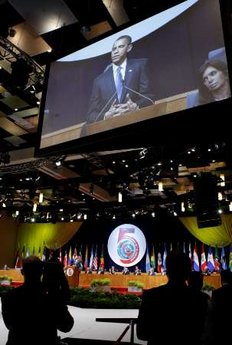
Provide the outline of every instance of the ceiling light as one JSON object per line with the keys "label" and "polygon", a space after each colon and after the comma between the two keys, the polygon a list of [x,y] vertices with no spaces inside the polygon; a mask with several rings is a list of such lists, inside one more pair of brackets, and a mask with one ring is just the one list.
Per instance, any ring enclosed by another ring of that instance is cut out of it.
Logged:
{"label": "ceiling light", "polygon": [[121,203],[122,203],[122,192],[118,192],[118,202]]}

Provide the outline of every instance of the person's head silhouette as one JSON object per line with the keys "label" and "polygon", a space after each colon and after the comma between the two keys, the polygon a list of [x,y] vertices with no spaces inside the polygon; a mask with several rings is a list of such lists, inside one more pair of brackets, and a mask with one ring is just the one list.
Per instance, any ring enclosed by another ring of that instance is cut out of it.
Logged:
{"label": "person's head silhouette", "polygon": [[172,252],[167,255],[166,262],[167,275],[170,283],[184,283],[188,278],[191,271],[191,261],[189,257],[186,254],[177,252]]}
{"label": "person's head silhouette", "polygon": [[21,271],[24,277],[25,282],[28,283],[38,283],[41,281],[41,277],[43,272],[43,262],[36,256],[30,256],[24,259],[23,260],[22,267],[22,271]]}

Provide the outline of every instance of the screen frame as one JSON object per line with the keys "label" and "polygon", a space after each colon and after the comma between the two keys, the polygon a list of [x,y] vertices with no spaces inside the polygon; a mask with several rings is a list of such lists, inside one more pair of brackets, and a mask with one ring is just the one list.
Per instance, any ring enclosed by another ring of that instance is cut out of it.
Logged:
{"label": "screen frame", "polygon": [[[223,109],[228,118],[227,110],[231,105],[231,98],[214,103],[195,107],[195,108],[182,110],[173,112],[164,116],[158,116],[108,130],[72,140],[42,148],[40,146],[42,134],[43,118],[47,94],[47,89],[51,64],[46,66],[45,81],[45,87],[41,100],[38,129],[37,143],[35,149],[35,155],[40,156],[63,153],[67,153],[88,152],[108,149],[112,150],[117,149],[137,147],[150,145],[154,145],[167,142],[167,137],[163,133],[167,131],[167,127],[172,128],[172,123],[180,124],[185,120],[188,114],[188,121],[192,122],[192,127],[199,131],[198,124],[201,123],[202,116],[205,112],[210,113],[214,108]],[[228,65],[230,81],[230,87],[232,88],[231,78],[232,60],[232,50],[231,45],[227,42],[231,42],[231,32],[230,25],[232,25],[228,15],[229,1],[218,0],[220,8],[220,13],[222,24],[222,30]],[[178,136],[178,141],[187,140],[191,141],[194,137],[187,135],[183,135],[182,129],[180,128],[170,135],[168,142],[171,142],[174,138]],[[122,29],[121,27],[117,32],[106,34],[95,40],[96,42],[120,33]],[[213,136],[218,137],[216,127],[212,132]],[[201,125],[201,133],[203,134],[207,127]],[[154,125],[156,129],[156,138],[154,138]],[[204,115],[206,120],[211,118]],[[94,43],[93,41],[88,45],[90,46]],[[125,29],[132,26],[125,26]],[[179,136],[183,137],[180,140]]]}

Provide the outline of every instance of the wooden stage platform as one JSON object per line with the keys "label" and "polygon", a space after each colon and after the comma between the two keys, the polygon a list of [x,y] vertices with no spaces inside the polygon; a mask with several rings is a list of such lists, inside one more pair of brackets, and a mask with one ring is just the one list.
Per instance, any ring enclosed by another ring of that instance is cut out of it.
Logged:
{"label": "wooden stage platform", "polygon": [[[134,274],[126,275],[122,275],[122,273],[111,274],[107,273],[103,274],[91,273],[93,274],[87,274],[83,272],[79,272],[74,266],[69,266],[65,271],[70,287],[78,287],[76,286],[85,287],[89,287],[92,280],[95,279],[100,279],[109,278],[111,281],[110,286],[116,288],[127,288],[129,280],[136,280],[140,281],[144,284],[144,288],[147,289],[167,283],[167,276],[158,274],[154,276],[150,276],[143,272],[141,275],[132,275]],[[12,278],[13,282],[18,283],[23,282],[23,277],[19,269],[10,269],[6,270],[0,270],[0,276],[8,276]],[[212,286],[216,288],[221,286],[220,274],[215,273],[209,276],[204,276],[204,283]]]}

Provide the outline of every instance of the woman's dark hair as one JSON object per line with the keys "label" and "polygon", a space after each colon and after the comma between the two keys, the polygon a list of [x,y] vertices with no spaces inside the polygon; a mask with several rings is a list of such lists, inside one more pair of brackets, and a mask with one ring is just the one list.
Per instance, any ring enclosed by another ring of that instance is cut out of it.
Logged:
{"label": "woman's dark hair", "polygon": [[214,99],[211,93],[205,85],[204,86],[203,79],[203,74],[208,67],[213,67],[219,71],[221,71],[228,79],[228,67],[225,61],[214,59],[210,59],[208,60],[207,60],[200,66],[199,71],[199,96],[200,96],[199,100],[199,104],[205,104],[214,101]]}

